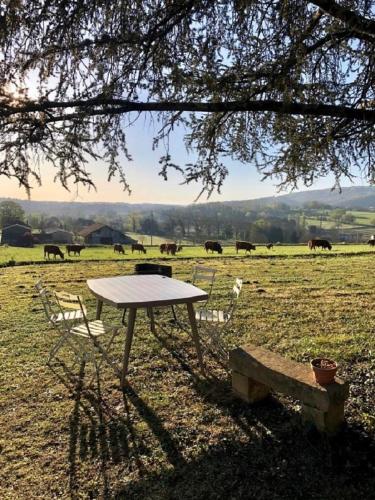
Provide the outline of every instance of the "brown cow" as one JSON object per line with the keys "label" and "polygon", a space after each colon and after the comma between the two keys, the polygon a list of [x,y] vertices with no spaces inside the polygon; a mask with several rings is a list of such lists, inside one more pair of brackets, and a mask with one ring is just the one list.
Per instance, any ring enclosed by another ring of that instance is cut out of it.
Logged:
{"label": "brown cow", "polygon": [[321,247],[319,248],[331,250],[332,248],[332,246],[328,240],[322,239],[313,239],[308,241],[308,246],[310,250],[316,250],[314,249]]}
{"label": "brown cow", "polygon": [[181,252],[183,250],[183,246],[182,245],[178,245],[180,246],[177,246],[177,252]]}
{"label": "brown cow", "polygon": [[160,251],[162,254],[166,252],[167,246],[168,244],[166,243],[160,244],[160,248],[159,246]]}
{"label": "brown cow", "polygon": [[177,245],[174,243],[168,243],[166,249],[167,254],[175,255],[177,251]]}
{"label": "brown cow", "polygon": [[86,248],[85,245],[73,244],[69,245],[66,245],[66,250],[69,256],[71,256],[70,255],[72,251],[74,255],[80,255],[81,250],[85,249]]}
{"label": "brown cow", "polygon": [[224,253],[223,252],[221,245],[216,241],[209,241],[211,240],[204,242],[204,247],[207,253],[208,253],[208,250],[211,250],[213,254],[213,252],[217,252],[220,254]]}
{"label": "brown cow", "polygon": [[266,247],[269,251],[270,250],[273,248],[273,243],[268,243],[267,245],[266,243]]}
{"label": "brown cow", "polygon": [[45,245],[44,248],[44,258],[48,257],[48,259],[50,258],[50,254],[52,254],[54,255],[54,259],[56,259],[57,254],[58,255],[62,258],[60,259],[64,259],[64,255],[63,253],[58,246],[54,245]]}
{"label": "brown cow", "polygon": [[143,245],[144,244],[137,243],[136,244],[132,244],[131,247],[132,253],[136,250],[138,250],[139,253],[144,252],[142,253],[146,254],[146,250]]}
{"label": "brown cow", "polygon": [[245,250],[245,253],[248,252],[252,253],[251,252],[251,250],[256,250],[256,246],[249,242],[243,241],[236,241],[235,245],[236,251],[237,254],[239,249],[240,251],[241,249]]}
{"label": "brown cow", "polygon": [[125,254],[125,251],[122,245],[120,244],[114,244],[114,250],[115,254],[116,252],[120,254],[121,252],[121,254]]}

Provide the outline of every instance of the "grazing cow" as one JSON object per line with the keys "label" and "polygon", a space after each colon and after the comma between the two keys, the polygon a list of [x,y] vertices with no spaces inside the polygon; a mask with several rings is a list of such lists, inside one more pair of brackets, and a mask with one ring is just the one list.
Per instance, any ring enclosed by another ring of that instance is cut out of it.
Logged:
{"label": "grazing cow", "polygon": [[162,254],[166,252],[167,246],[168,244],[166,243],[162,243],[164,244],[161,244],[159,248],[161,253],[162,253]]}
{"label": "grazing cow", "polygon": [[177,251],[177,245],[174,243],[168,243],[166,249],[167,254],[175,255]]}
{"label": "grazing cow", "polygon": [[375,247],[375,239],[371,239],[369,240],[368,241],[368,245]]}
{"label": "grazing cow", "polygon": [[58,255],[62,258],[60,259],[64,259],[64,255],[63,253],[58,246],[54,245],[45,245],[44,248],[44,258],[48,257],[48,259],[50,258],[50,254],[52,254],[54,255],[54,259],[56,259],[57,254]]}
{"label": "grazing cow", "polygon": [[249,242],[243,241],[236,241],[235,245],[236,251],[237,254],[239,249],[240,251],[241,249],[245,250],[245,253],[248,252],[252,253],[251,252],[251,250],[256,250],[256,246]]}
{"label": "grazing cow", "polygon": [[136,244],[132,244],[131,248],[132,252],[132,253],[136,250],[138,250],[139,253],[144,252],[142,253],[146,254],[146,250],[143,245],[144,244],[137,243]]}
{"label": "grazing cow", "polygon": [[273,248],[273,244],[272,243],[268,243],[267,245],[266,243],[266,248],[269,250]]}
{"label": "grazing cow", "polygon": [[207,241],[204,243],[204,247],[207,253],[208,253],[208,250],[211,250],[212,254],[214,252],[219,252],[217,253],[222,254],[223,252],[223,250],[220,244],[216,241]]}
{"label": "grazing cow", "polygon": [[180,246],[177,246],[177,250],[175,251],[180,252],[183,250],[183,246],[182,245],[178,245]]}
{"label": "grazing cow", "polygon": [[125,251],[122,245],[120,244],[114,244],[114,250],[115,254],[116,252],[120,254],[121,252],[121,254],[125,254]]}
{"label": "grazing cow", "polygon": [[73,244],[69,245],[66,245],[66,250],[69,256],[71,256],[70,255],[72,251],[74,255],[80,255],[81,250],[85,249],[85,245]]}
{"label": "grazing cow", "polygon": [[328,240],[322,239],[313,239],[308,241],[308,246],[310,250],[316,250],[314,249],[321,247],[319,248],[331,250],[332,248],[332,246]]}

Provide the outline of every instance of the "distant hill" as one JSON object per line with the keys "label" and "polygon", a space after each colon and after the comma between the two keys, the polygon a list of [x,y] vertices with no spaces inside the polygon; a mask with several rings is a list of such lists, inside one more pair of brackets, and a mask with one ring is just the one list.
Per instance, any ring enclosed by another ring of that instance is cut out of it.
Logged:
{"label": "distant hill", "polygon": [[[50,201],[43,201],[25,200],[11,199],[21,205],[27,214],[44,214],[50,216],[60,216],[62,215],[76,217],[90,217],[95,215],[110,216],[126,215],[133,212],[152,212],[156,213],[167,208],[173,208],[175,205],[144,203],[140,204],[99,202],[72,202]],[[6,200],[10,198],[0,198],[0,201]]]}
{"label": "distant hill", "polygon": [[366,209],[375,208],[375,186],[357,186],[342,188],[341,194],[338,190],[332,191],[329,189],[306,191],[292,193],[284,195],[249,200],[222,202],[235,208],[239,208],[252,210],[256,210],[266,206],[278,203],[283,203],[291,207],[296,208],[302,207],[306,203],[313,201],[337,207],[351,209]]}
{"label": "distant hill", "polygon": [[[218,202],[214,205],[221,204],[244,210],[259,210],[266,206],[282,203],[294,208],[302,207],[306,203],[313,201],[337,207],[349,209],[375,209],[375,186],[356,186],[343,188],[341,193],[328,189],[298,192],[277,196],[246,200]],[[107,216],[126,215],[133,212],[157,213],[164,210],[174,208],[178,205],[144,203],[134,204],[128,203],[66,202],[21,200],[13,199],[22,206],[26,213],[43,214],[54,216],[64,215],[75,217]],[[7,198],[0,198],[1,201]]]}

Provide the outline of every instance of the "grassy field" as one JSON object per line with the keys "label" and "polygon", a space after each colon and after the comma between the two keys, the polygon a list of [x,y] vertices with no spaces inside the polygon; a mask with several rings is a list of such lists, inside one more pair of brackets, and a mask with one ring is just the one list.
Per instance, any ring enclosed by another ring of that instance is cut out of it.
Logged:
{"label": "grassy field", "polygon": [[[374,254],[365,247],[348,247],[334,247],[338,257],[327,258],[320,254],[311,259],[305,247],[279,247],[271,254],[273,258],[231,257],[228,250],[219,258],[193,258],[197,249],[186,249],[181,257],[170,261],[176,279],[189,280],[194,263],[203,262],[217,269],[213,303],[223,306],[236,276],[244,279],[243,293],[233,323],[223,341],[227,349],[248,342],[264,346],[287,357],[306,362],[317,355],[333,356],[340,364],[340,373],[351,381],[351,395],[346,408],[347,426],[338,439],[329,439],[304,431],[299,418],[299,403],[281,395],[252,407],[234,398],[230,389],[230,378],[225,361],[218,356],[205,333],[201,332],[208,375],[200,375],[191,337],[168,322],[168,313],[160,316],[156,337],[151,334],[146,317],[141,313],[137,319],[127,388],[120,392],[117,379],[107,367],[102,369],[100,386],[87,387],[90,368],[72,367],[69,349],[61,352],[60,361],[50,368],[44,364],[54,339],[33,289],[35,281],[41,277],[51,289],[82,293],[90,312],[95,312],[95,302],[85,285],[88,278],[132,274],[134,260],[93,262],[83,261],[68,264],[27,265],[0,269],[0,354],[1,358],[0,385],[0,499],[69,498],[186,499],[233,498],[281,499],[300,498],[333,499],[372,498],[375,490],[375,321]],[[87,249],[83,257],[111,259],[109,249]],[[119,323],[119,312],[104,306],[104,318],[111,323]],[[116,355],[122,355],[124,333],[114,347]],[[19,251],[39,254],[40,248]],[[14,259],[25,259],[21,254]]]}
{"label": "grassy field", "polygon": [[[237,255],[233,245],[224,248],[222,255],[207,253],[202,246],[185,246],[181,252],[174,257],[165,255],[160,253],[159,247],[146,247],[146,254],[132,253],[130,247],[124,246],[126,254],[122,255],[113,252],[113,246],[108,246],[88,247],[82,251],[80,257],[71,255],[70,258],[65,251],[65,245],[60,245],[61,249],[65,252],[65,258],[69,261],[78,261],[82,260],[87,261],[105,260],[122,261],[144,259],[162,259],[211,258],[244,257],[244,251],[240,251]],[[247,255],[247,258],[266,257],[286,257],[326,255],[335,255],[358,254],[366,253],[373,254],[374,249],[365,244],[334,244],[331,252],[319,250],[312,253],[306,245],[284,245],[276,246],[271,250],[266,249],[264,245],[258,245],[256,250]],[[43,252],[43,245],[39,245],[32,248],[27,248],[0,246],[0,265],[8,263],[10,261],[16,264],[28,262],[32,263],[37,262],[46,261]],[[62,260],[58,256],[57,260]]]}

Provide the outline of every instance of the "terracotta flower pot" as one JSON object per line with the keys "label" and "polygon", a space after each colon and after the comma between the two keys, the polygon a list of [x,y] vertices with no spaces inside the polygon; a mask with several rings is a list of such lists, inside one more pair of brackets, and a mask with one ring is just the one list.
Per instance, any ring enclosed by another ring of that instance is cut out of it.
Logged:
{"label": "terracotta flower pot", "polygon": [[332,360],[325,358],[316,358],[311,361],[311,366],[315,376],[316,382],[321,385],[326,385],[334,382],[335,375],[337,371],[338,366],[336,362]]}

